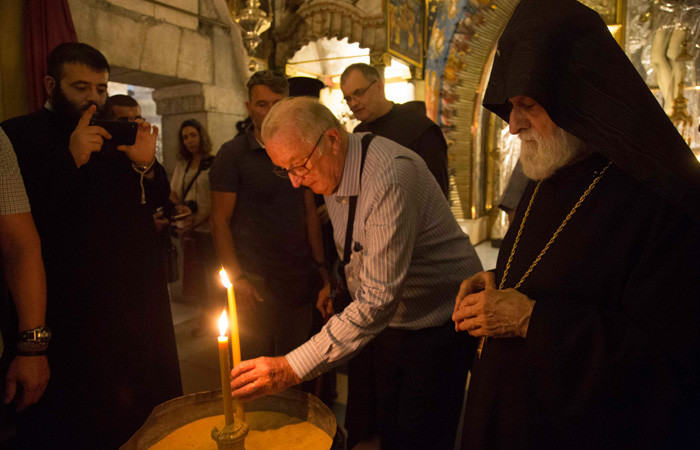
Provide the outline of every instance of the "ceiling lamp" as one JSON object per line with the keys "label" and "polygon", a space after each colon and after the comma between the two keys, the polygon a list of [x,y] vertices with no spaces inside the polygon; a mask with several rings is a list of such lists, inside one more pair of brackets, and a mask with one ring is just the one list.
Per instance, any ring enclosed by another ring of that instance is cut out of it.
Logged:
{"label": "ceiling lamp", "polygon": [[[260,9],[260,0],[245,0],[245,7],[241,8],[232,18],[241,28],[243,33],[243,39],[248,55],[252,58],[254,54],[255,50],[262,41],[260,35],[270,28],[272,21],[272,10],[269,16],[264,10]],[[255,62],[251,60],[249,64],[249,69],[254,70]]]}

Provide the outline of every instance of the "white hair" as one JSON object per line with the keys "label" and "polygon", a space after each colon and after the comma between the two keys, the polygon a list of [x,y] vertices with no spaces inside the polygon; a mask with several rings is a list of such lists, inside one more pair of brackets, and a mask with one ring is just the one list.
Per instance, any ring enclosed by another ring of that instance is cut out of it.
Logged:
{"label": "white hair", "polygon": [[261,134],[264,142],[273,137],[281,130],[287,132],[291,129],[295,130],[299,138],[309,144],[313,145],[321,134],[332,128],[341,129],[342,125],[328,108],[312,97],[290,97],[277,102],[270,110],[262,124]]}

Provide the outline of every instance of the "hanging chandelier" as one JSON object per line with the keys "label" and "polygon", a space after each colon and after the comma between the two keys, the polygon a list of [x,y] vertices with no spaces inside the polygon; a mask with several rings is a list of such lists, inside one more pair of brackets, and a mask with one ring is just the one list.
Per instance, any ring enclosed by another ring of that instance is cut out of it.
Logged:
{"label": "hanging chandelier", "polygon": [[245,0],[245,6],[239,10],[235,14],[232,12],[232,20],[241,27],[243,36],[243,41],[249,56],[253,57],[255,50],[262,41],[260,35],[270,28],[272,21],[272,12],[271,8],[269,16],[265,11],[261,9],[259,0]]}

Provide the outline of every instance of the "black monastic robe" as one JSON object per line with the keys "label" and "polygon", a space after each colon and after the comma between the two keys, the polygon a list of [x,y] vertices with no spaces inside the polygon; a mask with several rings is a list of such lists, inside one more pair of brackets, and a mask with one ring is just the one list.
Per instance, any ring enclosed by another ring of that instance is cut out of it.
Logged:
{"label": "black monastic robe", "polygon": [[56,445],[57,440],[65,439],[77,448],[113,448],[125,442],[143,423],[154,406],[182,394],[176,346],[163,264],[158,255],[158,242],[150,208],[164,203],[169,194],[169,184],[162,166],[156,165],[154,179],[145,181],[148,204],[142,205],[139,178],[125,154],[113,150],[94,153],[87,164],[77,169],[68,149],[69,137],[76,125],[43,108],[35,113],[6,121],[2,125],[15,149],[41,241],[48,288],[46,322],[54,334],[48,353],[51,375],[47,390],[40,402],[18,417],[20,439],[28,443],[42,436],[41,445]]}
{"label": "black monastic robe", "polygon": [[[700,225],[686,214],[613,164],[517,291],[536,301],[526,338],[488,338],[481,358],[475,358],[468,393],[462,449],[507,449],[696,448],[700,440],[700,268]],[[563,169],[541,183],[519,242],[503,289],[511,288],[519,281],[602,167],[609,161],[598,152],[590,158]],[[500,282],[518,230],[536,183],[529,183],[498,257],[496,283]]]}
{"label": "black monastic robe", "polygon": [[449,194],[449,178],[447,164],[447,144],[439,126],[427,117],[416,104],[418,102],[409,102],[404,104],[394,104],[391,110],[386,114],[369,123],[362,122],[355,128],[353,132],[370,132],[390,139],[412,150],[421,156],[443,192],[447,198]]}

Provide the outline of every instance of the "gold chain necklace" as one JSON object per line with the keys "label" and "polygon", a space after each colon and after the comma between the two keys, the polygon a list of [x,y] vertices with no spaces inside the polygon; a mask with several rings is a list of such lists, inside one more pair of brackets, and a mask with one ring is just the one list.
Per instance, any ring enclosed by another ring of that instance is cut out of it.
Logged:
{"label": "gold chain necklace", "polygon": [[[603,176],[612,163],[610,162],[605,166],[591,183],[568,214],[545,246],[516,285],[515,284],[514,289],[518,289],[528,277],[574,214]],[[502,290],[503,288],[513,260],[515,252],[522,234],[525,224],[538,191],[543,180],[540,180],[536,186],[523,217],[506,265],[498,290]],[[481,337],[477,351],[478,358],[480,358],[486,341],[486,337]]]}

